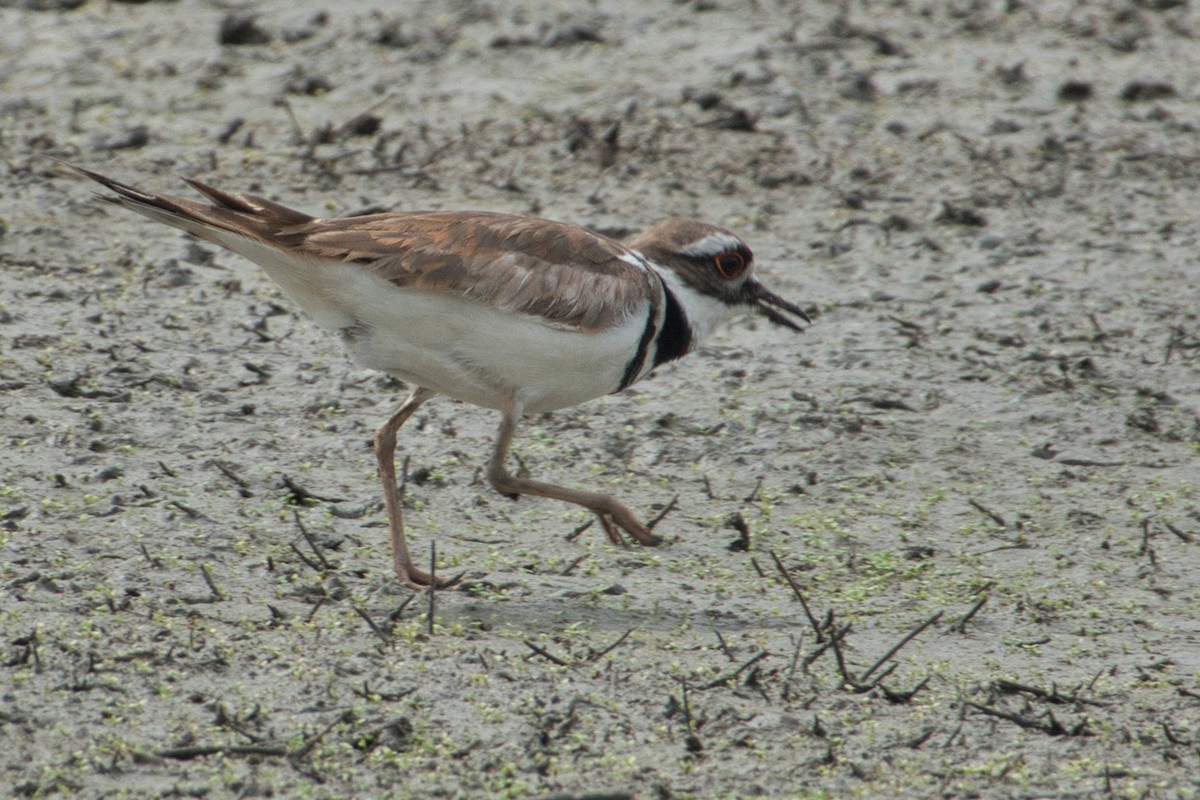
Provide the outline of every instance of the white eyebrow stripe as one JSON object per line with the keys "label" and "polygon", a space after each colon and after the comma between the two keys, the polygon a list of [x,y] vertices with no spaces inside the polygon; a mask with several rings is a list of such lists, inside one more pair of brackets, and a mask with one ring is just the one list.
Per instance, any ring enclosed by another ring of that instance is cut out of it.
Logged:
{"label": "white eyebrow stripe", "polygon": [[739,238],[727,233],[711,233],[679,250],[680,254],[686,257],[700,257],[715,256],[722,253],[738,249],[744,245]]}

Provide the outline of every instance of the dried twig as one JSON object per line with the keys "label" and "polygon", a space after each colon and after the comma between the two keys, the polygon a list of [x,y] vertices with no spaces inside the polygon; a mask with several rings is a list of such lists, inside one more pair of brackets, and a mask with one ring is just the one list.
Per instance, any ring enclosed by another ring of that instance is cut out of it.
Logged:
{"label": "dried twig", "polygon": [[1181,739],[1169,726],[1167,722],[1163,721],[1161,724],[1164,734],[1168,741],[1172,744],[1182,746],[1191,746],[1192,742],[1193,741]]}
{"label": "dried twig", "polygon": [[[1100,701],[1091,700],[1080,697],[1080,691],[1084,688],[1082,684],[1077,685],[1069,694],[1065,695],[1060,693],[1056,685],[1052,684],[1049,690],[1004,679],[997,679],[992,682],[992,686],[1000,692],[1011,693],[1027,694],[1049,703],[1067,705],[1085,704],[1103,707],[1109,705]],[[1093,684],[1094,680],[1088,686],[1089,691]]]}
{"label": "dried twig", "polygon": [[543,657],[557,665],[566,667],[571,666],[571,662],[568,661],[549,652],[535,643],[529,640],[524,640],[524,644],[528,647],[535,653]]}
{"label": "dried twig", "polygon": [[697,687],[699,690],[705,690],[728,684],[733,681],[746,670],[769,655],[767,651],[761,651],[732,672],[719,677]]}
{"label": "dried twig", "polygon": [[350,689],[355,695],[367,700],[374,702],[394,702],[409,696],[417,691],[417,687],[413,687],[396,692],[386,692],[378,690],[371,690],[366,680],[364,680],[361,688],[351,685]]}
{"label": "dried twig", "polygon": [[246,480],[233,471],[233,469],[220,461],[213,459],[210,463],[237,487],[240,497],[249,498],[254,496]]}
{"label": "dried twig", "polygon": [[297,510],[294,506],[292,509],[294,519],[302,535],[313,551],[322,569],[327,570],[333,569],[332,566],[324,556],[322,550],[317,544],[303,523]]}
{"label": "dried twig", "polygon": [[851,630],[851,623],[846,623],[839,629],[835,630],[828,634],[828,638],[818,647],[801,661],[801,667],[806,670],[823,654],[832,647],[833,643],[843,637]]}
{"label": "dried twig", "polygon": [[200,567],[202,575],[212,594],[214,599],[219,601],[225,599],[225,595],[217,586],[213,578],[208,564],[201,564]]}
{"label": "dried twig", "polygon": [[677,507],[679,496],[676,494],[662,511],[646,523],[646,527],[652,531],[658,523]]}
{"label": "dried twig", "polygon": [[1173,534],[1186,543],[1192,543],[1194,540],[1193,535],[1178,528],[1169,522],[1162,520],[1162,524]]}
{"label": "dried twig", "polygon": [[1087,729],[1087,720],[1085,717],[1069,730],[1059,722],[1048,709],[1045,714],[1045,719],[1037,719],[972,702],[966,701],[966,706],[986,715],[1006,720],[1026,729],[1037,730],[1052,736],[1093,736]]}
{"label": "dried twig", "polygon": [[147,560],[153,566],[157,568],[162,568],[162,561],[156,558],[150,554],[144,543],[141,543],[139,546],[142,553]]}
{"label": "dried twig", "polygon": [[713,632],[717,639],[720,647],[726,656],[731,661],[736,661],[736,657],[729,647],[725,639],[719,630],[714,627]]}
{"label": "dried twig", "polygon": [[987,603],[989,595],[984,594],[957,622],[950,626],[950,630],[960,633],[965,633],[965,626],[984,606]]}
{"label": "dried twig", "polygon": [[565,536],[566,541],[573,541],[594,524],[595,519],[593,518],[578,526]]}
{"label": "dried twig", "polygon": [[289,543],[290,547],[297,557],[307,566],[314,571],[317,572],[321,571],[321,567],[319,563],[313,560],[303,553],[294,543]]}
{"label": "dried twig", "polygon": [[615,641],[607,647],[597,652],[590,654],[589,660],[593,661],[597,661],[605,656],[610,652],[620,645],[634,632],[635,628],[630,628]]}
{"label": "dried twig", "polygon": [[681,701],[687,734],[685,738],[685,747],[689,753],[699,753],[704,749],[702,743],[696,733],[696,727],[694,723],[690,705],[689,690],[689,685],[685,678],[675,678],[681,684]]}
{"label": "dried twig", "polygon": [[294,759],[299,759],[303,758],[336,726],[346,721],[346,714],[342,714],[320,731],[308,738],[297,748],[288,753],[289,758]]}
{"label": "dried twig", "polygon": [[169,500],[164,505],[176,508],[185,513],[189,518],[196,519],[207,519],[207,517],[197,510],[188,506],[177,500]]}
{"label": "dried twig", "polygon": [[311,623],[315,617],[317,613],[327,601],[327,597],[323,596],[317,598],[305,620],[306,624]]}
{"label": "dried twig", "polygon": [[885,686],[879,683],[879,688],[887,700],[894,704],[908,704],[913,698],[918,693],[928,685],[930,677],[926,675],[916,686],[909,690],[905,691],[898,691],[892,690]]}
{"label": "dried twig", "polygon": [[803,594],[776,554],[773,550],[768,550],[778,570],[790,587],[800,603],[811,626],[816,634],[816,641],[819,643],[823,642],[825,637],[821,625],[817,622],[812,613]]}
{"label": "dried twig", "polygon": [[[830,645],[833,650],[838,668],[843,680],[844,685],[848,686],[858,693],[863,693],[873,688],[874,684],[866,685],[859,682],[848,670],[841,647],[842,636],[835,636],[830,638]],[[876,683],[887,675],[887,671],[877,679]],[[849,631],[848,625],[842,630]]]}
{"label": "dried twig", "polygon": [[281,475],[281,482],[288,491],[288,503],[292,505],[309,505],[318,502],[325,502],[332,503],[343,502],[344,498],[327,497],[315,494],[297,483],[286,475]]}
{"label": "dried twig", "polygon": [[967,498],[967,502],[974,508],[990,518],[998,525],[1003,528],[1007,528],[1008,524],[1002,516],[983,505],[973,498]]}
{"label": "dried twig", "polygon": [[1139,551],[1139,556],[1146,556],[1151,565],[1156,565],[1157,561],[1155,552],[1149,543],[1150,537],[1150,528],[1151,522],[1150,518],[1144,518],[1141,525],[1142,529],[1142,539]]}
{"label": "dried twig", "polygon": [[389,613],[388,617],[388,621],[393,624],[399,621],[404,610],[418,597],[418,593],[412,593],[403,600],[396,609]]}
{"label": "dried twig", "polygon": [[569,576],[587,557],[587,553],[580,555],[569,564],[560,574],[563,576]]}
{"label": "dried twig", "polygon": [[932,735],[938,728],[931,726],[925,728],[914,737],[896,742],[888,746],[891,748],[898,748],[903,747],[913,749],[919,749]]}
{"label": "dried twig", "polygon": [[379,639],[386,645],[390,646],[393,642],[393,638],[390,633],[382,629],[370,616],[364,609],[358,606],[354,606],[354,611],[364,620]]}
{"label": "dried twig", "polygon": [[936,623],[942,617],[944,612],[939,611],[904,637],[867,670],[861,675],[860,680],[864,681],[877,669],[885,662],[890,659],[913,639],[927,628]]}
{"label": "dried twig", "polygon": [[781,692],[782,699],[786,702],[790,700],[790,687],[799,663],[801,650],[803,643],[803,632],[801,631],[800,635],[797,639],[788,673]]}
{"label": "dried twig", "polygon": [[212,755],[243,756],[264,756],[283,757],[291,755],[286,747],[277,745],[257,744],[247,745],[203,745],[161,749],[153,752],[159,757],[180,760],[189,760]]}

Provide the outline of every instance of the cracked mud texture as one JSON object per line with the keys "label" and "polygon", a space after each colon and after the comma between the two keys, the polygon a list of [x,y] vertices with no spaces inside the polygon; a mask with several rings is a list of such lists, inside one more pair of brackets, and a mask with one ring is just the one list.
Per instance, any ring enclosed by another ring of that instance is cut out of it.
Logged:
{"label": "cracked mud texture", "polygon": [[[1193,797],[1200,793],[1200,513],[1198,509],[1200,16],[1185,3],[685,2],[254,3],[233,14],[222,3],[9,2],[0,18],[0,797],[798,797]],[[401,433],[409,534],[418,553],[436,541],[440,573],[466,571],[464,590],[437,593],[432,634],[426,602],[392,581],[369,439],[405,387],[355,366],[251,264],[104,203],[51,155],[157,190],[187,194],[180,173],[329,216],[373,208],[489,209],[571,220],[620,237],[668,215],[691,215],[736,229],[754,247],[765,283],[820,313],[804,336],[742,317],[689,356],[622,394],[525,422],[515,447],[522,470],[555,482],[608,489],[648,518],[679,499],[657,528],[669,541],[661,549],[612,548],[582,510],[543,500],[500,498],[481,480],[497,415],[443,399],[427,405]]]}

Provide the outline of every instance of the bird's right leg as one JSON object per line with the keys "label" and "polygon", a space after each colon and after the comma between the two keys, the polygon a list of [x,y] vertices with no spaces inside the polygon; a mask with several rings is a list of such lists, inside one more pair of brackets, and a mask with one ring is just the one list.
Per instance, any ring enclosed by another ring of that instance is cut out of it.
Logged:
{"label": "bird's right leg", "polygon": [[[397,431],[423,403],[437,394],[422,387],[416,387],[387,421],[377,429],[374,438],[374,446],[388,519],[394,568],[397,579],[411,588],[418,590],[428,588],[433,582],[431,575],[414,564],[407,546],[403,526],[401,500],[396,478],[395,455]],[[458,580],[438,577],[436,581],[438,588],[450,585]]]}

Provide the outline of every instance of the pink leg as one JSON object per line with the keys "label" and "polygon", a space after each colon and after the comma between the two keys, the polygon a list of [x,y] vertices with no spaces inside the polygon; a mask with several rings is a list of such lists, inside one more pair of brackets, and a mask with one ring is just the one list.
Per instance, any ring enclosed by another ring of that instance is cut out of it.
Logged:
{"label": "pink leg", "polygon": [[508,472],[504,464],[518,423],[523,415],[523,405],[514,397],[508,409],[504,410],[496,445],[488,465],[487,476],[494,488],[502,494],[513,496],[525,494],[556,499],[582,506],[590,510],[596,515],[613,544],[626,544],[621,532],[626,532],[642,545],[653,546],[662,541],[625,506],[610,495],[577,490],[514,476]]}
{"label": "pink leg", "polygon": [[[374,448],[378,463],[378,470],[383,488],[384,502],[389,524],[393,562],[396,577],[408,587],[419,590],[429,587],[433,581],[430,574],[415,565],[408,550],[403,527],[401,500],[397,484],[395,468],[395,455],[397,431],[423,403],[435,395],[433,391],[417,386],[386,423],[377,429],[374,438]],[[438,577],[436,582],[439,587],[451,585],[458,580]]]}

